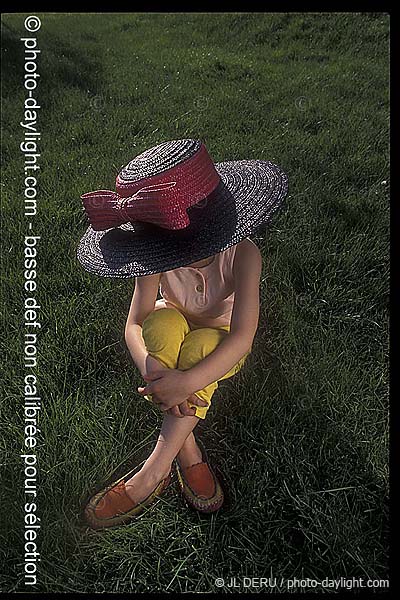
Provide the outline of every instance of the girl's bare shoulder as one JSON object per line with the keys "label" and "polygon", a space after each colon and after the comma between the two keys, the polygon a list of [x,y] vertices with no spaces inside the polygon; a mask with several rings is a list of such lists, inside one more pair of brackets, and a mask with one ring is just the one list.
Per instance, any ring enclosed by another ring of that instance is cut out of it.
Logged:
{"label": "girl's bare shoulder", "polygon": [[250,240],[246,238],[239,243],[236,248],[233,264],[233,274],[235,281],[235,286],[241,281],[243,282],[251,280],[255,282],[259,282],[262,269],[262,256],[258,247]]}
{"label": "girl's bare shoulder", "polygon": [[248,238],[246,238],[239,243],[238,242],[235,253],[235,258],[237,256],[241,258],[241,261],[246,262],[246,260],[253,260],[256,258],[258,263],[262,258],[261,253],[257,245],[253,241]]}
{"label": "girl's bare shoulder", "polygon": [[154,285],[154,282],[159,283],[162,273],[153,273],[155,274],[146,275],[135,277],[135,285],[139,285],[144,287],[150,285]]}

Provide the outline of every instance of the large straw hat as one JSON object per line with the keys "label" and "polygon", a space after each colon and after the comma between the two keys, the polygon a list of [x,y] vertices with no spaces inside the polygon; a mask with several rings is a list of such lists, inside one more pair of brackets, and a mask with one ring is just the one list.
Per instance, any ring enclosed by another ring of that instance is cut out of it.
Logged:
{"label": "large straw hat", "polygon": [[288,189],[287,177],[280,167],[268,161],[260,160],[243,160],[214,163],[201,140],[184,139],[165,142],[138,155],[121,170],[116,179],[116,191],[100,190],[83,194],[81,198],[90,224],[78,245],[77,258],[86,270],[99,276],[124,278],[164,272],[196,262],[216,254],[238,243],[267,224],[286,196]]}

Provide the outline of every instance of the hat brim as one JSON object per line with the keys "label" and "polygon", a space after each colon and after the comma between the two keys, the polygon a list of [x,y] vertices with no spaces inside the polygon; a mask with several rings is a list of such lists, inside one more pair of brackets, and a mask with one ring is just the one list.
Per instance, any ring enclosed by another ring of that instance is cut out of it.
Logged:
{"label": "hat brim", "polygon": [[148,223],[127,223],[115,228],[97,232],[89,226],[79,242],[77,250],[77,258],[86,270],[100,276],[114,278],[126,278],[164,272],[190,264],[216,254],[238,243],[267,224],[273,215],[281,205],[288,191],[288,178],[281,168],[268,161],[254,160],[246,161],[216,162],[215,167],[221,178],[221,182],[208,198],[189,208],[190,225],[183,230],[170,231]]}

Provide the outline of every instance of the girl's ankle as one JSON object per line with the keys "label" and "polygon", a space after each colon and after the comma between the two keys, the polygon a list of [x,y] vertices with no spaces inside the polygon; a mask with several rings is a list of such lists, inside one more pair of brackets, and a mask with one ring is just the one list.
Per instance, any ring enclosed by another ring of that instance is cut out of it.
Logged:
{"label": "girl's ankle", "polygon": [[201,451],[197,444],[195,438],[192,444],[185,447],[182,447],[176,458],[180,466],[184,468],[191,466],[200,462],[202,462],[203,459]]}
{"label": "girl's ankle", "polygon": [[172,464],[166,465],[153,464],[149,464],[145,463],[141,469],[142,473],[150,477],[156,482],[166,478],[170,472],[172,468]]}

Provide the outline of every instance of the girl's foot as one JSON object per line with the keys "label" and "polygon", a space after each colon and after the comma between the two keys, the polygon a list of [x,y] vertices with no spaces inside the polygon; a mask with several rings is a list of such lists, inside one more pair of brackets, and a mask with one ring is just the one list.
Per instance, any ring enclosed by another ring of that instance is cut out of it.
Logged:
{"label": "girl's foot", "polygon": [[170,469],[161,471],[151,468],[146,468],[146,463],[140,471],[125,483],[125,489],[127,494],[135,503],[139,503],[149,496],[162,480],[168,476]]}
{"label": "girl's foot", "polygon": [[[176,462],[176,469],[179,483],[184,497],[189,505],[201,512],[208,513],[217,511],[224,504],[224,493],[222,487],[213,470],[209,462],[206,451],[199,439],[200,448],[193,436],[193,439],[188,438],[188,446],[190,443],[190,449],[185,448],[182,458]],[[200,452],[200,460],[198,460],[197,452]],[[182,462],[186,462],[184,467]]]}
{"label": "girl's foot", "polygon": [[202,453],[199,447],[196,442],[195,438],[192,433],[186,440],[176,458],[181,468],[186,468],[199,463],[203,461]]}
{"label": "girl's foot", "polygon": [[142,513],[156,498],[162,494],[170,482],[170,471],[145,464],[139,472],[132,477],[129,477],[137,468],[132,469],[124,476],[93,496],[88,502],[84,510],[85,518],[90,527],[97,529],[101,529],[127,523]]}

